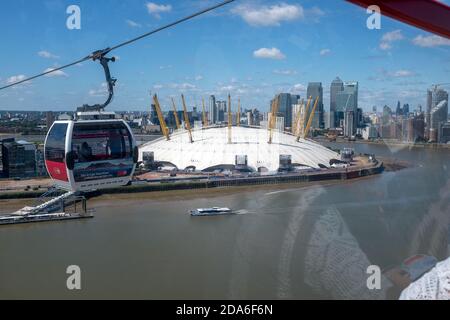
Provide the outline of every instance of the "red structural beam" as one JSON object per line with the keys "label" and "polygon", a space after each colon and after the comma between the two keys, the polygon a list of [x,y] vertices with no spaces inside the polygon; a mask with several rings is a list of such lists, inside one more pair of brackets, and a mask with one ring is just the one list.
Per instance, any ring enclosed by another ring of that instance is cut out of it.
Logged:
{"label": "red structural beam", "polygon": [[447,5],[441,2],[433,0],[345,0],[368,9],[369,5],[375,5],[379,6],[382,14],[411,25],[447,38],[450,38],[450,7]]}

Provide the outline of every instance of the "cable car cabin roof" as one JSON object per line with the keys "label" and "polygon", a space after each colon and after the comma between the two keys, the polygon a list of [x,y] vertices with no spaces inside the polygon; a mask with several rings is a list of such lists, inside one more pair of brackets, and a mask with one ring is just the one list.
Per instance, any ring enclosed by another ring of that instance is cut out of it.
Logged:
{"label": "cable car cabin roof", "polygon": [[101,112],[95,111],[91,111],[93,112],[77,112],[78,121],[83,121],[83,120],[87,121],[94,120],[119,120],[121,119],[116,119],[116,114],[115,112],[111,112],[99,111]]}

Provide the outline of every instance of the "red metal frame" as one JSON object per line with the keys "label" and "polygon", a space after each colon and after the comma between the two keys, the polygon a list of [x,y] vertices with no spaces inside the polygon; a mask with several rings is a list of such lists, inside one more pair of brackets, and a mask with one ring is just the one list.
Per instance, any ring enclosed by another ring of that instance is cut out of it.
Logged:
{"label": "red metal frame", "polygon": [[379,6],[381,10],[381,14],[388,16],[392,18],[422,29],[450,39],[450,7],[444,3],[433,0],[345,0],[365,8],[367,8],[371,5],[375,5]]}

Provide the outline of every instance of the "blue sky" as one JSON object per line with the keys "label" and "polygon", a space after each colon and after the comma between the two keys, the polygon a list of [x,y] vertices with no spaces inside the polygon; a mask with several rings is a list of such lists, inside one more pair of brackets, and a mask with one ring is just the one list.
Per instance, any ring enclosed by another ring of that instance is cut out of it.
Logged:
{"label": "blue sky", "polygon": [[[214,94],[221,100],[230,92],[234,99],[240,98],[244,108],[256,107],[267,111],[271,97],[277,92],[292,92],[304,96],[308,81],[320,81],[324,84],[324,107],[329,110],[329,84],[337,76],[344,80],[355,80],[360,82],[360,105],[367,111],[375,104],[380,108],[385,104],[395,107],[397,100],[412,105],[413,110],[418,104],[425,105],[426,90],[431,84],[450,82],[450,41],[385,17],[381,18],[381,30],[369,30],[366,26],[367,15],[365,10],[343,1],[275,1],[243,0],[114,52],[119,59],[111,67],[113,76],[118,78],[115,98],[110,110],[148,110],[150,103],[149,91],[158,94],[165,110],[171,97],[184,93],[190,106],[201,103],[201,98]],[[6,0],[1,2],[0,25],[2,31],[2,49],[0,53],[0,85],[5,84],[84,57],[92,51],[116,44],[217,2],[208,0],[167,1],[117,0],[76,1],[54,0],[42,1]],[[102,69],[97,63],[85,62],[51,77],[44,77],[23,85],[0,92],[0,110],[72,110],[85,103],[102,102],[105,91]],[[66,8],[74,3],[81,8],[81,30],[67,30],[66,25]]]}

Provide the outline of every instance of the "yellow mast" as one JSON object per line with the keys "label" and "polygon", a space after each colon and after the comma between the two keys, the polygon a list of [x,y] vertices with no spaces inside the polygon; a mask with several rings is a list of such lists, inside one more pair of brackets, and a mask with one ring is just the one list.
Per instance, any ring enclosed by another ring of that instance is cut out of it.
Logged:
{"label": "yellow mast", "polygon": [[297,133],[297,142],[299,142],[304,128],[305,120],[307,116],[308,110],[309,112],[309,107],[312,100],[312,96],[310,96],[308,100],[307,104],[304,111],[303,117],[300,117],[300,124]]}
{"label": "yellow mast", "polygon": [[228,144],[231,144],[232,142],[232,121],[231,104],[231,97],[229,93],[228,98]]}
{"label": "yellow mast", "polygon": [[240,120],[241,110],[240,99],[238,99],[238,110],[236,120],[236,124],[239,128],[240,124]]}
{"label": "yellow mast", "polygon": [[311,112],[307,126],[305,130],[304,137],[305,139],[308,136],[310,128],[311,127],[314,116],[315,111],[318,103],[319,97],[317,97],[315,101],[314,107],[313,108]]}
{"label": "yellow mast", "polygon": [[303,106],[304,102],[304,100],[303,98],[300,104],[300,107],[297,113],[296,113],[292,129],[292,134],[296,136],[297,136],[297,133],[300,127],[299,128],[299,123],[301,114],[301,110]]}
{"label": "yellow mast", "polygon": [[269,135],[270,133],[269,140],[269,144],[271,144],[273,139],[273,134],[274,126],[276,125],[276,121],[278,110],[279,105],[278,100],[279,100],[279,96],[278,94],[275,98],[275,101],[273,102],[271,116],[269,123]]}
{"label": "yellow mast", "polygon": [[155,104],[158,117],[160,124],[161,130],[163,134],[166,138],[168,140],[170,140],[169,131],[169,130],[165,122],[164,117],[162,113],[160,105],[156,93],[153,97],[154,102]]}
{"label": "yellow mast", "polygon": [[191,128],[189,120],[189,117],[187,111],[184,95],[182,93],[181,98],[182,96],[183,109],[184,117],[186,128],[187,129],[189,133],[190,143],[193,143],[192,132],[191,133]]}
{"label": "yellow mast", "polygon": [[203,126],[206,127],[208,126],[208,121],[205,110],[205,102],[203,96],[202,98],[202,104],[203,120]]}
{"label": "yellow mast", "polygon": [[179,129],[181,128],[180,122],[179,120],[177,111],[174,99],[172,98],[174,97],[171,98],[172,102],[173,110],[176,124],[176,128]]}

